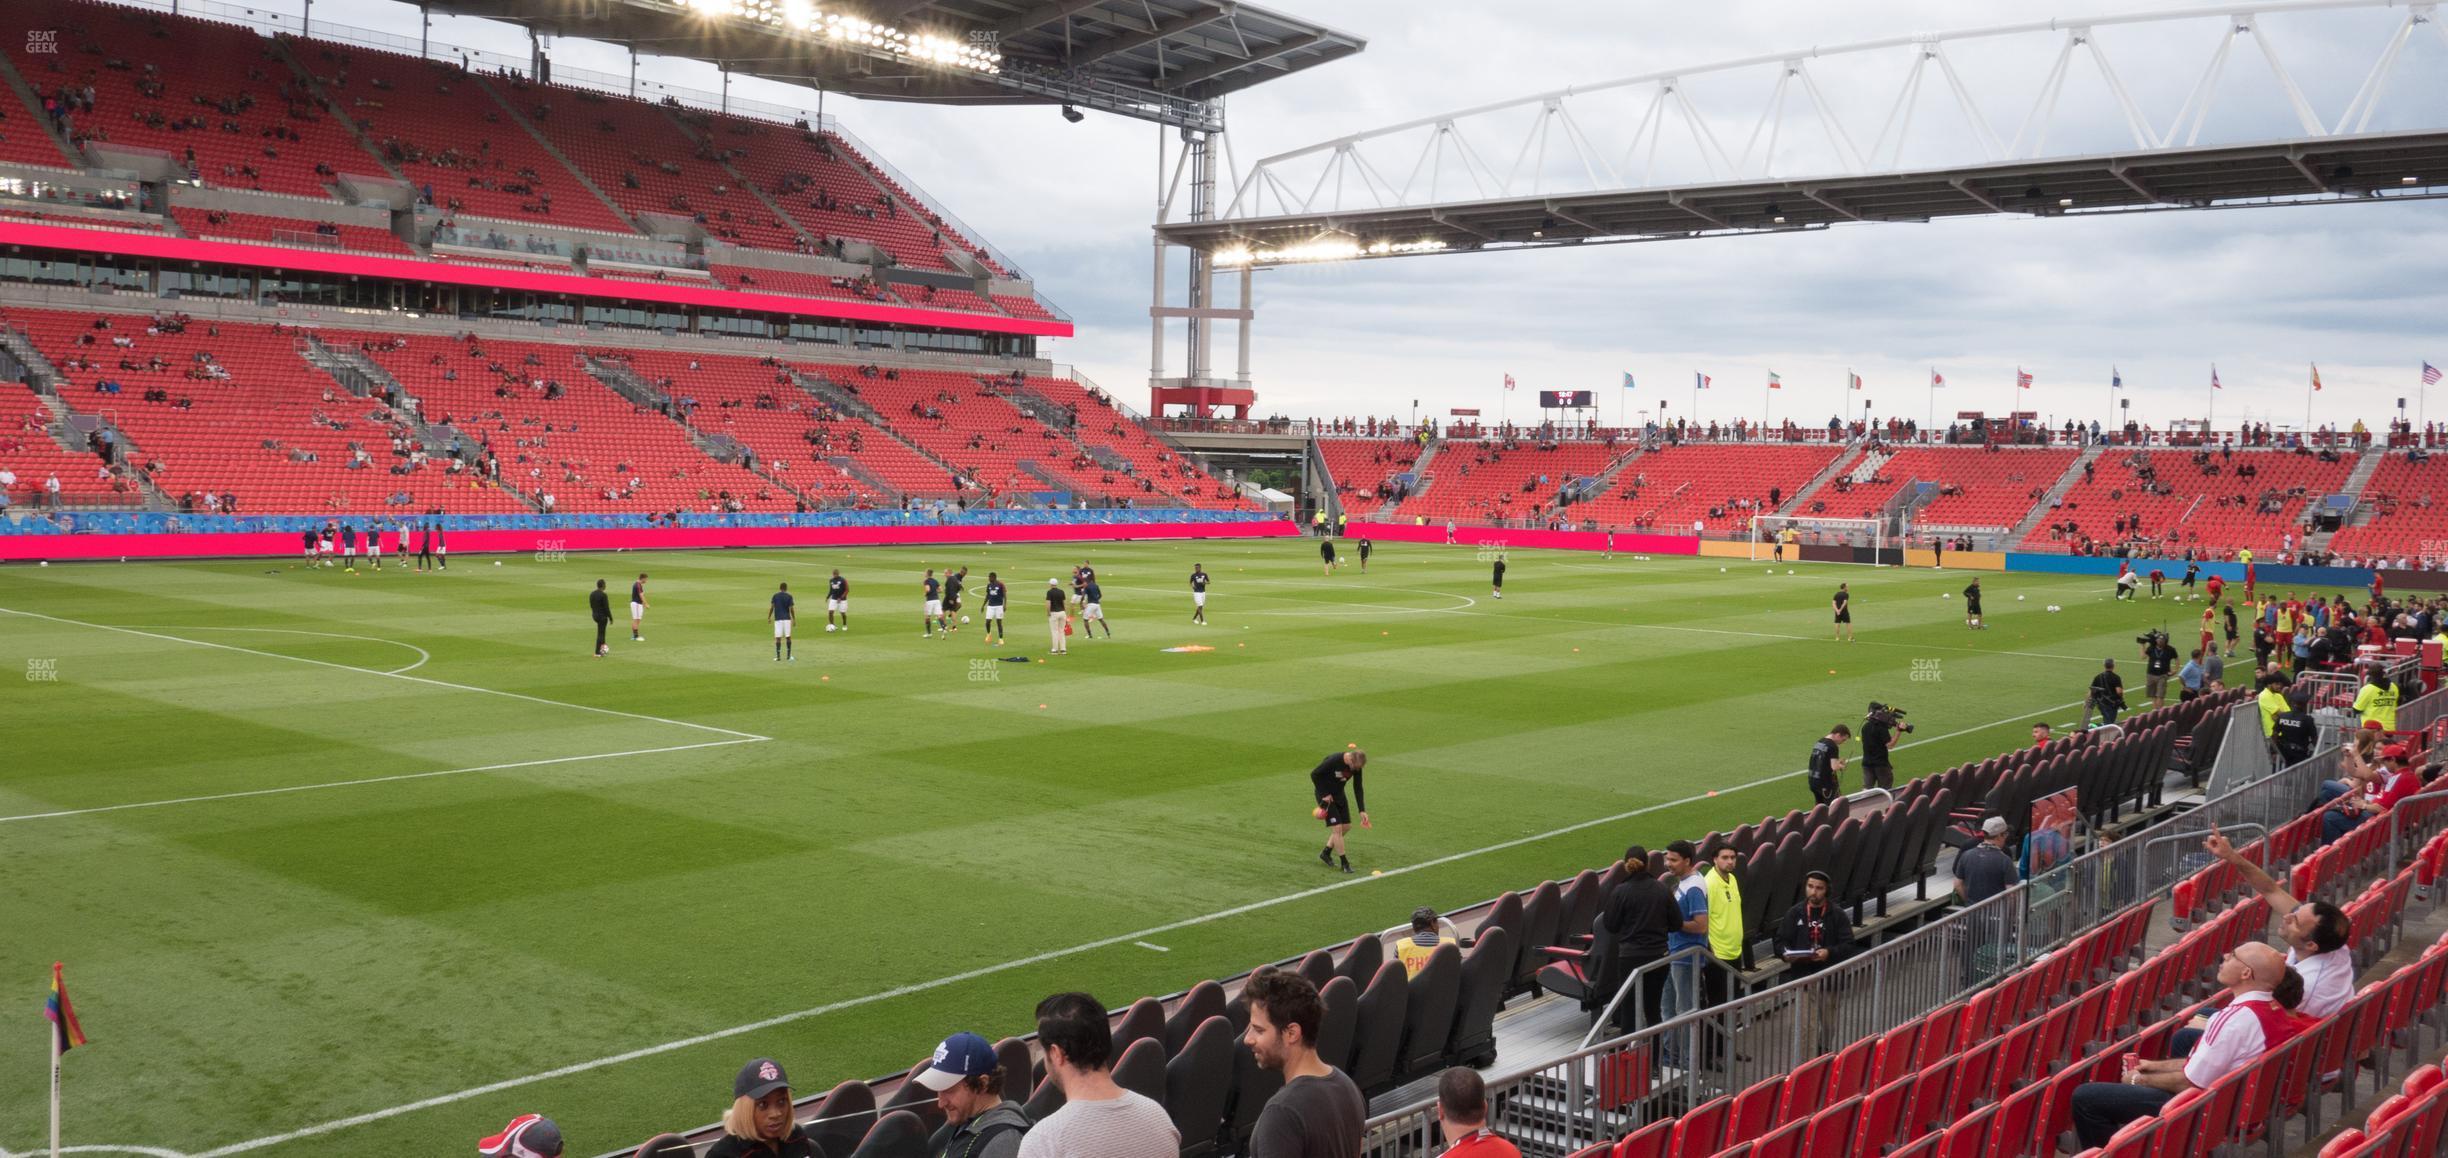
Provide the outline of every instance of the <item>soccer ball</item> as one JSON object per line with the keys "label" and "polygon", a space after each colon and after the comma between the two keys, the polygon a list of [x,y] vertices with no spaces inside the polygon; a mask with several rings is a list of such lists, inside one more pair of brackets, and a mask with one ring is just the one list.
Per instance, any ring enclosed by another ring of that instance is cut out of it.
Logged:
{"label": "soccer ball", "polygon": [[44,567],[48,567],[48,561],[46,560],[44,561],[39,561],[37,566]]}
{"label": "soccer ball", "polygon": [[971,617],[965,614],[960,617],[960,622],[965,625],[971,622]]}
{"label": "soccer ball", "polygon": [[1951,593],[1942,592],[1941,595],[1942,600],[1951,598]]}
{"label": "soccer ball", "polygon": [[1326,818],[1327,814],[1327,810],[1323,807],[1318,807],[1313,809],[1313,819],[1322,820]]}
{"label": "soccer ball", "polygon": [[826,632],[830,633],[836,630],[836,625],[834,624],[828,623],[825,628]]}
{"label": "soccer ball", "polygon": [[1796,571],[1792,569],[1788,569],[1787,573],[1789,576],[1796,574]]}
{"label": "soccer ball", "polygon": [[2058,605],[2048,605],[2046,609],[2048,612],[2053,613],[2059,612],[2062,608]]}
{"label": "soccer ball", "polygon": [[496,560],[492,562],[494,566],[499,567],[503,565],[501,560]]}
{"label": "soccer ball", "polygon": [[2024,595],[2019,594],[2017,597],[2017,601],[2025,601],[2027,597]]}
{"label": "soccer ball", "polygon": [[1725,567],[1721,567],[1720,570],[1721,573],[1726,573],[1729,569]]}

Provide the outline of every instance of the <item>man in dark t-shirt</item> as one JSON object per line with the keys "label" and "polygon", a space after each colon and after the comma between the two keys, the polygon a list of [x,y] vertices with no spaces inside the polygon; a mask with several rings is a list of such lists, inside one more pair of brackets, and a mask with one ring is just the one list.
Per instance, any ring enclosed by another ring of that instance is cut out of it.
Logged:
{"label": "man in dark t-shirt", "polygon": [[1363,537],[1357,541],[1357,548],[1360,564],[1360,570],[1364,575],[1367,571],[1368,562],[1372,552],[1373,545],[1369,539]]}
{"label": "man in dark t-shirt", "polygon": [[2104,660],[2102,671],[2091,681],[2086,703],[2085,721],[2086,727],[2090,711],[2096,710],[2100,713],[2104,724],[2113,724],[2125,707],[2121,676],[2115,671],[2113,659]]}
{"label": "man in dark t-shirt", "polygon": [[947,635],[957,630],[960,620],[959,615],[966,578],[966,567],[955,570],[947,570],[944,581],[944,629]]}
{"label": "man in dark t-shirt", "polygon": [[1045,597],[1049,615],[1050,654],[1060,655],[1067,654],[1066,616],[1067,596],[1057,580],[1050,578]]}
{"label": "man in dark t-shirt", "polygon": [[1825,803],[1838,799],[1842,794],[1837,776],[1845,766],[1840,754],[1842,744],[1851,738],[1849,726],[1838,724],[1812,746],[1808,759],[1808,785],[1815,802]]}
{"label": "man in dark t-shirt", "polygon": [[1371,827],[1366,808],[1362,776],[1367,760],[1365,751],[1355,748],[1328,756],[1311,772],[1313,797],[1319,804],[1313,813],[1327,825],[1328,839],[1317,858],[1331,867],[1339,860],[1342,873],[1353,873],[1346,850],[1346,836],[1353,822],[1353,803],[1357,803],[1359,825],[1364,828]]}
{"label": "man in dark t-shirt", "polygon": [[1000,646],[1005,640],[1005,615],[1007,603],[1007,590],[995,572],[990,571],[984,589],[985,634],[990,646]]}
{"label": "man in dark t-shirt", "polygon": [[936,578],[934,570],[930,568],[926,572],[922,585],[922,638],[933,638],[937,627],[944,618],[940,581]]}
{"label": "man in dark t-shirt", "polygon": [[1203,564],[1195,564],[1189,580],[1193,598],[1194,610],[1191,622],[1203,625],[1207,622],[1204,613],[1209,576],[1203,569]]}
{"label": "man in dark t-shirt", "polygon": [[769,600],[769,622],[773,625],[776,662],[796,659],[792,649],[792,630],[795,617],[795,598],[791,595],[786,582],[778,585],[778,589]]}
{"label": "man in dark t-shirt", "polygon": [[1314,984],[1297,972],[1265,968],[1252,976],[1244,991],[1251,1019],[1243,1038],[1259,1068],[1281,1074],[1285,1084],[1268,1098],[1255,1123],[1247,1152],[1254,1158],[1360,1158],[1366,1135],[1367,1101],[1352,1078],[1319,1057],[1315,1043],[1325,1010]]}
{"label": "man in dark t-shirt", "polygon": [[1334,542],[1330,537],[1321,541],[1320,549],[1323,567],[1323,573],[1328,576],[1332,575],[1336,562],[1336,551]]}
{"label": "man in dark t-shirt", "polygon": [[1966,608],[1966,625],[1973,629],[1981,629],[1986,625],[1982,622],[1981,589],[1979,580],[1975,577],[1963,592]]}
{"label": "man in dark t-shirt", "polygon": [[1500,552],[1494,560],[1492,566],[1492,597],[1501,601],[1503,595],[1502,588],[1508,564],[1504,555]]}
{"label": "man in dark t-shirt", "polygon": [[1852,618],[1850,614],[1850,603],[1849,584],[1841,583],[1832,600],[1836,638],[1842,641],[1851,642],[1853,638]]}
{"label": "man in dark t-shirt", "polygon": [[826,632],[836,631],[836,615],[839,620],[838,627],[842,632],[848,629],[847,608],[849,585],[838,569],[833,569],[827,583],[826,604]]}

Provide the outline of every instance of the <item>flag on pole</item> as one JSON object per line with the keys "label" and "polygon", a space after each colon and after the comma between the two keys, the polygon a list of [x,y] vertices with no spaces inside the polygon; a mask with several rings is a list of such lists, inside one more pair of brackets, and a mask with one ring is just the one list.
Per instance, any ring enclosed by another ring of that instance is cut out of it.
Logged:
{"label": "flag on pole", "polygon": [[46,1002],[46,1016],[55,1026],[55,1053],[63,1054],[73,1047],[87,1045],[87,1039],[80,1026],[65,989],[62,964],[55,962],[52,990]]}
{"label": "flag on pole", "polygon": [[1503,376],[1503,388],[1508,391],[1516,390],[1516,382],[1514,377],[1508,373]]}
{"label": "flag on pole", "polygon": [[1695,372],[1695,389],[1705,389],[1710,388],[1712,382],[1712,378],[1704,373]]}
{"label": "flag on pole", "polygon": [[2016,374],[2016,384],[2019,389],[2030,389],[2033,384],[2033,374],[2018,368]]}
{"label": "flag on pole", "polygon": [[1943,388],[1946,384],[1942,374],[1933,369],[1930,376],[1930,385],[1934,388]]}
{"label": "flag on pole", "polygon": [[1634,375],[1629,372],[1623,372],[1622,377],[1622,386],[1626,389],[1635,389],[1636,387]]}
{"label": "flag on pole", "polygon": [[2122,389],[2121,371],[2112,365],[2112,379],[2111,383],[2112,389]]}
{"label": "flag on pole", "polygon": [[1771,370],[1768,375],[1768,388],[1773,390],[1776,389],[1781,389],[1781,375]]}
{"label": "flag on pole", "polygon": [[2424,385],[2438,384],[2441,378],[2441,371],[2427,362],[2423,362],[2421,369],[2421,380]]}
{"label": "flag on pole", "polygon": [[1850,389],[1857,391],[1864,389],[1863,379],[1858,375],[1848,370],[1847,375],[1849,383]]}
{"label": "flag on pole", "polygon": [[2316,363],[2311,365],[2310,389],[2316,393],[2323,389]]}
{"label": "flag on pole", "polygon": [[2214,364],[2212,368],[2211,381],[2211,385],[2214,390],[2223,389],[2219,376]]}

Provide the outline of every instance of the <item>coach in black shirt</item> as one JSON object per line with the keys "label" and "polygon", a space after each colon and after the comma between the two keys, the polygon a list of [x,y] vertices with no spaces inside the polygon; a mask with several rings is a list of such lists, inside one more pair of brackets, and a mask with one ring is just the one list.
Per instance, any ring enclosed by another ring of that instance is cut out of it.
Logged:
{"label": "coach in black shirt", "polygon": [[595,656],[607,655],[606,632],[613,617],[605,580],[599,579],[589,597],[591,612],[596,627]]}
{"label": "coach in black shirt", "polygon": [[2114,669],[2113,659],[2104,660],[2103,669],[2090,683],[2085,719],[2087,724],[2089,710],[2099,710],[2104,724],[2113,724],[2126,706],[2121,678]]}
{"label": "coach in black shirt", "polygon": [[1808,762],[1808,783],[1814,800],[1819,803],[1833,802],[1842,795],[1837,777],[1844,764],[1839,755],[1842,743],[1851,738],[1850,728],[1840,723],[1813,745]]}

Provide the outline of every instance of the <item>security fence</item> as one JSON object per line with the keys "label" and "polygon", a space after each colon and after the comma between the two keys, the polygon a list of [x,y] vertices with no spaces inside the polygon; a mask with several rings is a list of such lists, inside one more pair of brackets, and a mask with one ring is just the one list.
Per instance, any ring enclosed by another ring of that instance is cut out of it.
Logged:
{"label": "security fence", "polygon": [[[2213,828],[2233,834],[2240,845],[2305,813],[2323,782],[2340,774],[2341,750],[2327,745],[2310,759],[2245,785],[1818,973],[1587,1047],[1526,1072],[1491,1072],[1491,1127],[1534,1157],[1564,1155],[1787,1072],[1814,1057],[1886,1032],[2043,958],[2083,933],[2160,895],[2210,861],[2201,841]],[[1432,1103],[1378,1115],[1369,1124],[1367,1155],[1376,1158],[1433,1154],[1437,1144]],[[2437,718],[2444,700],[2438,694],[2409,703],[2404,711]]]}

